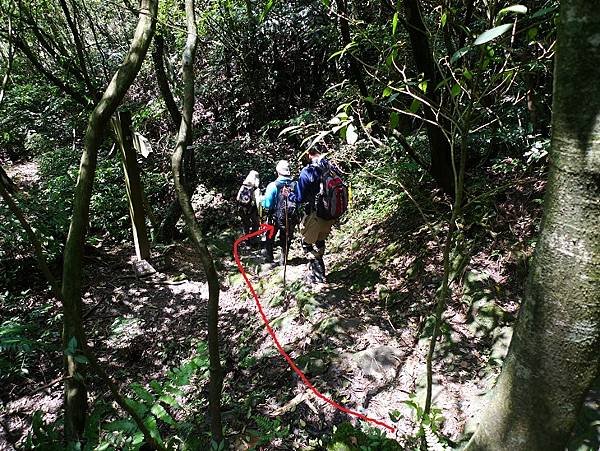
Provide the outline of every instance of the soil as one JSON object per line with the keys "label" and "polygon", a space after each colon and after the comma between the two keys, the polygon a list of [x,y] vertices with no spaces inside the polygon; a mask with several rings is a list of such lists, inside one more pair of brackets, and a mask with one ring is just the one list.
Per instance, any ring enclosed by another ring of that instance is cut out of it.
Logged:
{"label": "soil", "polygon": [[[325,260],[328,271],[328,283],[312,285],[305,282],[308,264],[297,241],[292,248],[283,283],[283,268],[265,264],[255,249],[244,248],[241,258],[281,344],[320,392],[344,406],[395,426],[395,432],[383,431],[409,449],[417,432],[413,402],[422,405],[425,394],[425,362],[431,327],[428,317],[434,306],[440,278],[441,247],[445,228],[439,222],[436,236],[402,217],[354,233],[348,224],[333,230]],[[498,374],[510,340],[511,329],[522,295],[522,282],[532,248],[530,241],[540,220],[539,202],[531,202],[522,188],[533,180],[526,180],[510,189],[497,204],[496,217],[482,230],[465,230],[462,243],[479,252],[453,261],[452,295],[444,315],[445,322],[434,360],[433,402],[442,435],[453,445],[474,429],[476,415]],[[187,243],[155,249],[152,263],[159,273],[149,278],[137,278],[132,268],[133,250],[129,245],[115,245],[86,256],[84,279],[84,315],[90,346],[123,392],[130,393],[130,383],[164,379],[169,370],[195,355],[199,341],[206,340],[207,287],[199,259]],[[230,251],[221,255],[220,332],[225,371],[223,413],[231,449],[306,449],[332,433],[335,425],[348,421],[357,425],[357,419],[338,411],[312,394],[278,353],[237,270]],[[0,451],[21,447],[29,431],[33,412],[41,409],[47,422],[59,417],[62,399],[60,353],[38,354],[36,370],[0,389]],[[199,378],[185,395],[198,414],[206,411],[207,378]],[[91,403],[109,398],[107,387],[93,375],[89,382]],[[271,419],[286,434],[272,436],[263,444],[265,431],[257,417]],[[30,302],[48,302],[49,294],[40,282],[31,288]],[[60,312],[58,304],[51,302],[47,315],[52,318]],[[540,184],[534,192],[541,198],[544,186]],[[48,325],[57,329],[61,323],[54,321]],[[231,249],[233,238],[229,238],[226,248]],[[204,423],[199,432],[209,430]]]}

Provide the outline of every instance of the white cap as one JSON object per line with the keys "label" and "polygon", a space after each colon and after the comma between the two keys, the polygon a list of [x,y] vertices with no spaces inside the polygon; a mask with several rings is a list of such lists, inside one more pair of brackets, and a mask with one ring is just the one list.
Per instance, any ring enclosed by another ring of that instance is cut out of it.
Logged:
{"label": "white cap", "polygon": [[260,183],[259,179],[259,175],[257,171],[253,170],[251,170],[244,181],[243,184],[249,186],[254,186],[252,187],[258,188]]}
{"label": "white cap", "polygon": [[290,176],[290,172],[289,165],[288,161],[284,160],[281,160],[277,163],[276,168],[276,172],[281,176]]}

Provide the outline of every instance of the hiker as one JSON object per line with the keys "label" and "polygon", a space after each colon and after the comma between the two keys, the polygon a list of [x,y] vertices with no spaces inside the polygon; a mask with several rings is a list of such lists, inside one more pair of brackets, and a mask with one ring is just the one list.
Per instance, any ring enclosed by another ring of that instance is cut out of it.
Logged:
{"label": "hiker", "polygon": [[325,240],[329,234],[332,226],[347,209],[348,201],[348,192],[339,175],[340,171],[336,166],[323,157],[318,149],[313,147],[308,150],[309,164],[302,169],[293,194],[289,197],[299,204],[305,204],[305,214],[300,225],[300,232],[302,236],[302,247],[309,259],[309,273],[307,279],[309,283],[326,283],[324,257],[325,249]]}
{"label": "hiker", "polygon": [[263,253],[267,262],[273,262],[273,250],[276,240],[281,247],[281,252],[279,264],[283,266],[287,261],[287,257],[293,236],[294,229],[297,224],[297,212],[296,204],[288,199],[288,195],[294,190],[295,184],[290,175],[289,163],[285,160],[281,160],[276,164],[277,179],[269,184],[266,189],[262,202],[262,206],[267,216],[269,223],[275,227],[275,232],[270,240],[267,236]]}
{"label": "hiker", "polygon": [[[247,234],[259,229],[259,214],[260,196],[259,185],[260,181],[258,172],[252,169],[245,179],[237,194],[236,199],[239,206],[239,215],[241,219],[243,228],[243,233]],[[258,241],[254,238],[248,242],[252,245]]]}

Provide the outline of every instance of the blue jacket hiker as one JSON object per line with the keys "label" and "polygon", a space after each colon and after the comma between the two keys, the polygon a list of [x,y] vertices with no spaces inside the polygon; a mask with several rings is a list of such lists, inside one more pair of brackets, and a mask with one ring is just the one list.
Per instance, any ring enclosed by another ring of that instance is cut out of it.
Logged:
{"label": "blue jacket hiker", "polygon": [[300,229],[303,238],[302,247],[309,259],[309,266],[310,270],[307,282],[312,283],[325,283],[325,266],[323,258],[325,251],[325,240],[329,234],[332,226],[337,221],[333,219],[323,219],[317,215],[317,196],[321,191],[322,174],[330,163],[322,157],[318,150],[312,148],[307,152],[311,162],[302,169],[294,191],[290,197],[294,202],[305,204],[305,214],[301,222]]}
{"label": "blue jacket hiker", "polygon": [[296,224],[296,204],[287,196],[292,194],[295,184],[290,175],[289,163],[285,160],[280,160],[276,166],[276,171],[278,175],[276,180],[268,184],[262,202],[263,209],[267,212],[267,216],[270,223],[274,225],[275,229],[275,233],[272,239],[266,238],[263,253],[267,262],[273,262],[273,253],[276,240],[281,247],[281,252],[279,262],[282,266],[286,262],[293,235],[293,231]]}

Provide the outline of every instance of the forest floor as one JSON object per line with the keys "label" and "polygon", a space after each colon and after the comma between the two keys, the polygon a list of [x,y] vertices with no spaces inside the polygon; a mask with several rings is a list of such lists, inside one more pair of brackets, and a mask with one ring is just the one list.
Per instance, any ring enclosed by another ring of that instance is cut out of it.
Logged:
{"label": "forest floor", "polygon": [[[386,432],[408,450],[417,448],[416,405],[422,405],[425,394],[425,360],[432,326],[430,318],[441,277],[441,246],[446,231],[442,222],[419,227],[418,220],[402,211],[368,223],[356,218],[333,230],[326,256],[328,283],[312,286],[303,282],[308,267],[297,241],[292,248],[283,291],[282,268],[264,264],[255,249],[244,248],[241,259],[258,293],[266,313],[282,345],[319,390],[342,405],[395,426],[396,433]],[[496,200],[494,215],[464,231],[452,256],[452,291],[434,361],[433,403],[440,436],[450,444],[459,443],[475,426],[474,420],[499,372],[512,334],[512,326],[520,301],[534,234],[539,221],[543,184],[537,178],[523,178]],[[146,388],[181,374],[181,366],[203,353],[201,343],[206,340],[206,310],[207,288],[199,259],[187,243],[155,248],[153,262],[161,275],[144,279],[134,276],[132,248],[123,244],[101,249],[88,248],[84,277],[84,314],[90,346],[123,391],[131,395],[134,382]],[[336,426],[348,421],[367,431],[369,425],[357,425],[357,421],[313,396],[278,353],[232,258],[233,235],[220,236],[212,250],[218,259],[222,285],[220,301],[220,332],[225,371],[223,416],[232,449],[321,449]],[[33,368],[0,389],[0,451],[21,447],[30,429],[32,413],[41,410],[47,423],[59,417],[62,400],[60,352],[40,352]],[[26,304],[3,307],[3,314],[11,315],[15,309],[31,309],[49,330],[50,349],[59,349],[60,309],[40,282],[30,284]],[[188,407],[170,412],[175,419],[202,425],[190,433],[206,435],[207,371],[191,376],[178,404]],[[89,384],[92,402],[111,401],[106,385],[92,374]],[[589,401],[597,415],[597,400]]]}
{"label": "forest floor", "polygon": [[[341,269],[329,271],[330,283],[311,286],[305,285],[306,263],[298,248],[293,248],[287,272],[287,295],[282,292],[282,268],[264,264],[248,250],[243,251],[242,259],[259,293],[266,313],[281,343],[318,389],[343,405],[391,424],[389,413],[401,412],[396,438],[402,441],[416,433],[412,409],[403,402],[413,398],[422,403],[425,375],[424,361],[429,340],[421,337],[420,313],[407,311],[405,324],[393,323],[384,305],[373,305],[347,285],[354,273]],[[144,384],[163,378],[169,369],[194,352],[198,340],[204,339],[207,291],[200,263],[187,245],[174,245],[163,249],[161,260],[161,278],[136,279],[131,268],[131,249],[121,247],[87,258],[84,314],[90,343],[108,372],[125,390],[133,382]],[[246,449],[245,443],[257,443],[261,429],[250,426],[255,415],[280,420],[285,436],[273,435],[269,449],[301,449],[317,438],[331,433],[333,425],[353,419],[317,399],[303,384],[277,352],[260,319],[254,302],[236,272],[233,261],[228,261],[224,272],[230,279],[224,283],[220,301],[221,316],[220,327],[226,371],[224,413],[236,449]],[[442,346],[435,380],[434,405],[444,411],[443,435],[455,440],[463,433],[465,422],[476,412],[480,398],[489,388],[497,372],[498,365],[487,366],[472,339],[466,319],[456,312],[450,312],[450,342]],[[31,417],[36,410],[44,411],[46,421],[56,420],[62,401],[59,354],[43,355],[38,368],[24,383],[6,388],[2,424],[7,441],[18,444],[29,430]],[[501,359],[510,335],[509,329],[502,329],[493,340],[499,344],[496,357]],[[107,397],[106,388],[98,381],[99,390],[92,393],[94,398]],[[327,266],[336,267],[337,253],[326,258]],[[206,391],[204,380],[198,389]]]}

